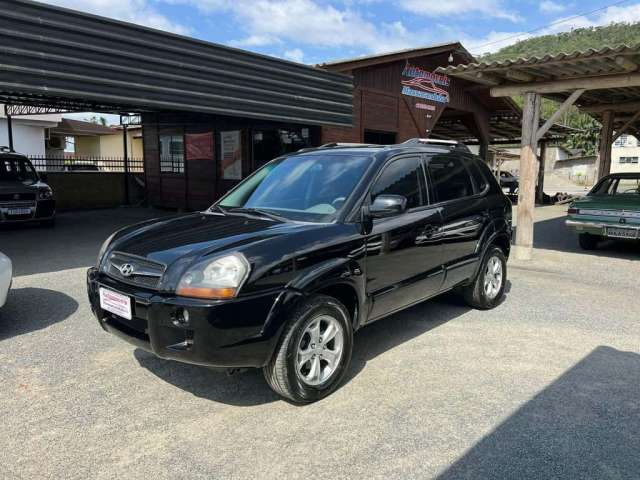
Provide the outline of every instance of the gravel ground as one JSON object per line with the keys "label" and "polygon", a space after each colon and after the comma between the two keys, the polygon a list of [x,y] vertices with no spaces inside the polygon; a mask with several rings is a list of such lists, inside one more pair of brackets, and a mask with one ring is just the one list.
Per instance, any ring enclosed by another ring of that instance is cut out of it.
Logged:
{"label": "gravel ground", "polygon": [[535,257],[530,263],[510,262],[508,297],[492,312],[470,311],[453,296],[445,296],[369,326],[357,334],[354,357],[347,381],[335,394],[316,404],[299,408],[279,399],[268,388],[258,371],[230,377],[208,369],[159,360],[103,332],[90,314],[84,283],[84,271],[94,260],[101,241],[118,226],[159,213],[148,210],[126,209],[61,215],[56,229],[23,228],[0,231],[0,249],[15,260],[16,276],[9,302],[0,313],[0,479],[103,479],[363,478],[519,479],[536,478],[637,478],[640,466],[640,343],[639,248],[609,244],[603,251],[587,255],[577,252],[575,237],[564,230],[561,208],[539,209]]}

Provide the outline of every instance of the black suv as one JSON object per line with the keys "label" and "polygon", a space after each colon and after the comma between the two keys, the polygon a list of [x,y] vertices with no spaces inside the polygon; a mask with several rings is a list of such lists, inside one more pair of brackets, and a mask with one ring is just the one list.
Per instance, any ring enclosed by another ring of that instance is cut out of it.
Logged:
{"label": "black suv", "polygon": [[51,188],[44,182],[45,178],[38,174],[27,157],[10,151],[5,147],[0,147],[0,224],[37,221],[49,225],[53,225],[55,214],[55,200]]}
{"label": "black suv", "polygon": [[88,271],[88,290],[92,308],[103,329],[163,358],[203,365],[231,368],[260,367],[273,390],[298,403],[312,402],[327,395],[338,386],[350,363],[354,332],[362,326],[454,288],[475,308],[490,309],[499,304],[504,292],[511,235],[511,205],[488,168],[464,146],[416,140],[395,146],[326,146],[277,158],[247,178],[207,211],[142,223],[116,232],[102,245],[97,266]]}

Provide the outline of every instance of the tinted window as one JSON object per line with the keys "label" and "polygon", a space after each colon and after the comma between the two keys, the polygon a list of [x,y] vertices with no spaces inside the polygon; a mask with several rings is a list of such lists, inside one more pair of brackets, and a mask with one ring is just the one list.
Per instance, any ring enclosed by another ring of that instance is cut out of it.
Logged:
{"label": "tinted window", "polygon": [[371,158],[366,155],[355,155],[314,153],[306,155],[296,155],[271,162],[246,179],[234,190],[222,199],[217,205],[229,208],[254,208],[273,211],[281,216],[297,220],[323,222],[330,222],[336,218],[371,163]]}
{"label": "tinted window", "polygon": [[473,177],[478,193],[482,192],[488,187],[488,183],[487,179],[482,171],[478,160],[469,158],[465,160],[467,162],[467,166]]}
{"label": "tinted window", "polygon": [[407,209],[415,208],[426,204],[427,202],[422,180],[423,176],[420,157],[405,157],[394,161],[387,166],[376,182],[372,190],[372,198],[382,195],[400,195],[407,198]]}
{"label": "tinted window", "polygon": [[428,167],[429,176],[438,202],[448,201],[470,196],[474,194],[473,185],[470,177],[460,158],[450,155],[434,157],[429,160]]}

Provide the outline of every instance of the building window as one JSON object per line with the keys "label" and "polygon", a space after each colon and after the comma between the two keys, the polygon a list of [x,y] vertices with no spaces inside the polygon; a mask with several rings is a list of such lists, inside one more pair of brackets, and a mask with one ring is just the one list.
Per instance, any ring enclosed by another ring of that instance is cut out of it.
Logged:
{"label": "building window", "polygon": [[619,163],[622,164],[638,164],[639,162],[639,157],[620,157],[619,159]]}
{"label": "building window", "polygon": [[160,169],[161,173],[167,173],[184,174],[184,140],[182,135],[176,134],[165,134],[160,136],[160,143],[159,147],[160,151]]}

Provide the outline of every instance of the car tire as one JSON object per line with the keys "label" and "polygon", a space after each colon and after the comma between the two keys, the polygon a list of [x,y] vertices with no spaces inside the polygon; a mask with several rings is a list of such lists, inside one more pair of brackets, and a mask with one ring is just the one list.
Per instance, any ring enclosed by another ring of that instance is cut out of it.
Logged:
{"label": "car tire", "polygon": [[597,249],[600,237],[587,233],[581,233],[578,237],[580,247],[584,250],[593,250]]}
{"label": "car tire", "polygon": [[[323,295],[314,295],[302,302],[291,314],[272,358],[263,370],[266,381],[275,392],[293,402],[302,404],[315,402],[329,395],[339,386],[350,364],[353,345],[353,331],[349,314],[344,305],[334,298]],[[330,336],[335,329],[335,333],[328,341],[321,336],[330,330]],[[339,351],[339,357],[335,354]]]}
{"label": "car tire", "polygon": [[500,303],[504,295],[507,279],[507,261],[503,251],[499,247],[491,246],[484,257],[478,273],[472,283],[462,288],[462,294],[467,304],[473,308],[482,310],[486,310],[494,308]]}

